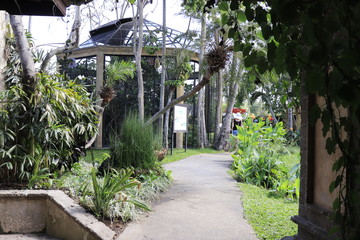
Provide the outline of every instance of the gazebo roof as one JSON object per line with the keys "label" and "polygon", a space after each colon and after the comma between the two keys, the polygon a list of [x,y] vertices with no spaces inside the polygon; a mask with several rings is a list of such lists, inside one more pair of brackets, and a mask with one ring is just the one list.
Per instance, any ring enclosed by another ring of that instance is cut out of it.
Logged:
{"label": "gazebo roof", "polygon": [[[90,38],[81,44],[80,44],[79,48],[84,48],[97,46],[101,45],[106,46],[116,46],[129,47],[133,46],[133,29],[134,23],[133,18],[125,18],[123,19],[117,20],[110,22],[95,29],[90,32]],[[149,21],[144,19],[144,25],[143,29],[144,39],[144,46],[162,47],[162,32],[163,28],[162,25]],[[166,28],[166,47],[173,48],[178,48],[182,46],[184,33],[170,28]]]}

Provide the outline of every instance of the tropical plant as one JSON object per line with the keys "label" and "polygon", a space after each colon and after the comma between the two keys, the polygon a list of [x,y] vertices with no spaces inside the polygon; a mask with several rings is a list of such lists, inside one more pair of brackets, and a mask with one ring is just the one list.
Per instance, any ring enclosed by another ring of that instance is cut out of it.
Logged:
{"label": "tropical plant", "polygon": [[106,85],[110,86],[114,86],[116,83],[116,81],[122,81],[128,78],[128,77],[133,78],[135,73],[135,64],[131,62],[125,61],[117,61],[116,59],[116,61],[108,65],[105,70],[107,78],[106,79]]}
{"label": "tropical plant", "polygon": [[284,169],[280,167],[281,163],[279,159],[280,154],[277,146],[281,145],[285,140],[282,136],[286,135],[281,122],[276,124],[274,127],[270,124],[264,125],[269,122],[261,121],[258,123],[254,123],[252,119],[248,118],[244,123],[242,127],[238,127],[238,135],[234,137],[238,140],[238,151],[233,155],[234,161],[232,167],[237,177],[241,181],[268,188],[275,188],[286,173]]}
{"label": "tropical plant", "polygon": [[149,169],[155,167],[156,159],[154,151],[159,149],[154,148],[161,146],[161,138],[157,137],[153,128],[152,125],[146,125],[143,120],[139,119],[138,115],[133,112],[129,112],[123,124],[119,133],[115,133],[115,135],[112,140],[111,153],[110,161],[112,166],[118,168],[125,168],[129,167]]}
{"label": "tropical plant", "polygon": [[72,163],[78,161],[83,144],[96,132],[97,113],[86,89],[75,81],[59,75],[35,74],[36,84],[30,85],[26,84],[21,75],[21,67],[19,63],[19,56],[11,38],[7,43],[10,47],[10,55],[5,73],[7,89],[0,96],[3,103],[0,113],[0,178],[8,182],[35,179],[31,176],[46,176],[45,169],[50,173],[61,169],[70,167]]}
{"label": "tropical plant", "polygon": [[284,166],[282,164],[281,167],[286,171],[282,172],[285,173],[276,186],[272,190],[272,192],[274,192],[278,195],[291,199],[299,199],[300,191],[300,178],[299,176],[300,164],[296,164],[290,171]]}
{"label": "tropical plant", "polygon": [[140,183],[136,180],[131,178],[133,171],[129,170],[121,169],[119,172],[113,169],[112,168],[110,172],[104,173],[104,177],[101,180],[97,178],[95,169],[91,172],[92,186],[92,191],[87,192],[86,190],[83,191],[88,193],[86,194],[91,196],[92,206],[90,207],[96,216],[100,217],[101,215],[104,219],[105,216],[109,216],[109,208],[113,202],[128,202],[133,204],[136,206],[148,211],[152,210],[145,204],[137,200],[128,198],[123,192],[127,189],[136,186],[140,187]]}
{"label": "tropical plant", "polygon": [[[221,13],[223,26],[232,29],[228,36],[235,40],[234,49],[244,52],[246,66],[253,66],[262,71],[274,69],[279,73],[287,72],[292,80],[301,78],[304,92],[304,96],[318,96],[325,101],[321,106],[309,100],[308,113],[309,121],[306,125],[314,125],[319,119],[323,127],[323,136],[326,142],[326,149],[329,155],[339,151],[339,157],[334,163],[332,169],[337,176],[331,183],[329,187],[329,193],[337,192],[338,196],[333,200],[333,211],[335,219],[333,226],[339,225],[340,229],[337,234],[340,239],[357,239],[360,231],[360,217],[358,204],[360,197],[358,189],[359,177],[359,155],[358,145],[360,138],[359,127],[360,123],[359,86],[360,75],[358,70],[360,63],[358,55],[360,48],[360,29],[358,12],[360,8],[360,3],[356,1],[334,0],[304,1],[306,0],[292,1],[274,0],[270,1],[230,0],[222,0],[216,3],[224,7]],[[262,33],[261,35],[266,42],[267,48],[266,54],[262,53],[253,48],[257,46],[247,41],[242,41],[241,35],[243,31],[240,22],[254,21],[261,27]],[[341,115],[340,105],[346,109],[345,113]],[[211,7],[216,1],[207,1]],[[307,127],[304,132],[307,138]]]}

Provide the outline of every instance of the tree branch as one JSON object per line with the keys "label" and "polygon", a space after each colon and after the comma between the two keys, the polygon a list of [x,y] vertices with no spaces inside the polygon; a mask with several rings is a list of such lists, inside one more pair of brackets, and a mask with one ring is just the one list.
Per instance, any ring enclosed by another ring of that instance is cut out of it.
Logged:
{"label": "tree branch", "polygon": [[213,74],[206,74],[202,79],[191,91],[173,100],[163,108],[161,109],[146,122],[147,125],[150,125],[169,109],[179,103],[193,96],[201,89],[207,84],[209,83],[211,78]]}

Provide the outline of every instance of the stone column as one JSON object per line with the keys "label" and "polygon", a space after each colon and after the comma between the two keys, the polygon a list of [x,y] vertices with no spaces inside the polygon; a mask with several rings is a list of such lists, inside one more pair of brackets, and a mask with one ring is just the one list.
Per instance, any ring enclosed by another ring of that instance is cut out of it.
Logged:
{"label": "stone column", "polygon": [[[99,94],[100,91],[103,86],[104,80],[104,68],[105,62],[104,55],[103,53],[99,53],[97,54],[96,63],[96,94]],[[102,121],[103,123],[103,119],[101,119],[101,122],[99,126],[98,135],[95,141],[95,147],[97,148],[101,148],[103,147],[102,142],[103,126]],[[101,103],[101,101],[99,101],[99,106]]]}
{"label": "stone column", "polygon": [[[322,134],[322,124],[320,120],[312,127],[310,120],[310,108],[315,104],[320,106],[324,106],[324,99],[311,95],[307,95],[303,86],[301,100],[302,104],[301,129],[301,180],[299,205],[299,214],[291,218],[298,226],[298,234],[293,238],[285,238],[283,239],[310,240],[325,240],[336,239],[330,233],[331,228],[336,225],[331,218],[332,210],[332,204],[338,192],[329,193],[329,188],[330,184],[337,176],[332,170],[332,164],[341,154],[337,151],[333,154],[329,155],[326,150],[326,139]],[[341,115],[346,114],[346,109],[339,109]]]}

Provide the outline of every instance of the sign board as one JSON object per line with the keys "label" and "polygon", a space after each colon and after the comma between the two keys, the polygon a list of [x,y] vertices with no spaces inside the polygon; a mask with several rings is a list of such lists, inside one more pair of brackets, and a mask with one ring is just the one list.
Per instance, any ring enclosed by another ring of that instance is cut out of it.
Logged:
{"label": "sign board", "polygon": [[188,110],[187,105],[183,104],[179,104],[174,106],[174,119],[173,132],[176,133],[185,133],[187,132],[188,116]]}

